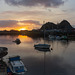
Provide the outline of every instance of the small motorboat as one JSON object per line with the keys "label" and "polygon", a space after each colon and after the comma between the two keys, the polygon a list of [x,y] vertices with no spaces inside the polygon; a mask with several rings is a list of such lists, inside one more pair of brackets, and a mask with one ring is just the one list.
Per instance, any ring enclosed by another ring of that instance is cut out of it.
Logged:
{"label": "small motorboat", "polygon": [[17,38],[15,41],[12,42],[16,42],[14,43],[19,44],[21,43],[20,39]]}
{"label": "small motorboat", "polygon": [[36,48],[47,49],[51,48],[50,47],[50,45],[46,44],[37,44],[33,46]]}
{"label": "small motorboat", "polygon": [[27,71],[27,70],[20,58],[20,56],[15,56],[13,57],[9,57],[9,60],[8,65],[10,69],[13,74],[22,75]]}
{"label": "small motorboat", "polygon": [[8,48],[4,47],[0,47],[0,53],[5,52],[9,51],[8,50]]}

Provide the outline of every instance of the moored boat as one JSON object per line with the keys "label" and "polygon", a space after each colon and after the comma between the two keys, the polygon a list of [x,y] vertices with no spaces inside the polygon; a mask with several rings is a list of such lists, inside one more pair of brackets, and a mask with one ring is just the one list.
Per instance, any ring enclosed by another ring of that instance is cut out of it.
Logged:
{"label": "moored boat", "polygon": [[27,70],[20,58],[20,56],[16,56],[12,57],[9,57],[9,63],[8,61],[9,64],[8,65],[10,69],[13,74],[21,75],[25,74],[25,73]]}
{"label": "moored boat", "polygon": [[21,43],[20,39],[17,38],[15,41],[12,42],[16,42],[14,43],[19,44]]}
{"label": "moored boat", "polygon": [[50,45],[46,44],[37,44],[33,46],[36,48],[48,49],[50,48]]}
{"label": "moored boat", "polygon": [[55,40],[56,37],[52,35],[49,35],[49,39],[51,40]]}
{"label": "moored boat", "polygon": [[44,26],[44,44],[34,44],[35,49],[36,48],[43,49],[49,49],[50,47],[50,45],[49,44],[45,44],[45,33],[46,31]]}

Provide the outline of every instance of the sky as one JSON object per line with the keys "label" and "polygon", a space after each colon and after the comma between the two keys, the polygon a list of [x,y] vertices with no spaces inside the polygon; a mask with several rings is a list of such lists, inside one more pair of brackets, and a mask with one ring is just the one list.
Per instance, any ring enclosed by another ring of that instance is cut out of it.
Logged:
{"label": "sky", "polygon": [[25,30],[23,29],[27,30],[38,29],[42,26],[43,22],[52,22],[56,24],[61,22],[62,20],[66,20],[70,22],[71,25],[75,27],[75,6],[74,8],[75,4],[75,0],[0,0],[0,30],[13,30],[11,29],[18,30]]}

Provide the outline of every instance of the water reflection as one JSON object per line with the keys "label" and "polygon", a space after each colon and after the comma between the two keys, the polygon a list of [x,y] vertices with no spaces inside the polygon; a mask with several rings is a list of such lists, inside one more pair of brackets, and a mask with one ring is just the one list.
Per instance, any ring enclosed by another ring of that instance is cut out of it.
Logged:
{"label": "water reflection", "polygon": [[43,60],[44,66],[44,74],[42,75],[46,75],[46,52],[50,52],[50,49],[46,49],[36,48],[34,49],[42,52],[44,52],[44,62]]}
{"label": "water reflection", "polygon": [[[51,41],[50,39],[50,41],[46,39],[45,42],[46,43],[52,46],[50,47],[54,49],[52,51],[50,50],[46,51],[48,50],[45,51],[35,50],[33,46],[34,46],[35,42],[43,43],[45,41],[41,38],[36,39],[32,38],[31,38],[27,36],[24,36],[20,35],[18,36],[0,36],[0,46],[4,46],[8,48],[8,55],[4,58],[8,58],[10,56],[16,55],[20,55],[22,59],[22,60],[27,68],[28,70],[28,72],[24,75],[75,75],[75,59],[74,61],[75,57],[75,49],[74,44],[75,46],[75,41],[60,41],[62,40],[58,41]],[[15,43],[11,42],[17,38],[18,38],[22,41],[21,42],[19,45],[13,44]]]}
{"label": "water reflection", "polygon": [[[40,58],[42,57],[38,58],[33,57],[23,58],[23,61],[28,69],[28,73],[27,71],[26,75],[71,75],[71,71],[72,71],[72,75],[74,75],[75,74],[73,70],[72,69],[71,65],[68,64],[64,62],[63,58],[61,58],[57,56],[52,56],[54,57],[46,57],[45,64],[45,66],[44,65],[44,63],[43,59],[45,58]],[[44,70],[44,66],[45,68],[45,72]]]}
{"label": "water reflection", "polygon": [[51,50],[49,49],[44,49],[40,48],[36,48],[34,49],[40,51],[45,52],[49,52]]}
{"label": "water reflection", "polygon": [[29,36],[25,36],[19,35],[18,38],[22,41],[20,42],[31,43],[33,42],[32,38],[28,37]]}

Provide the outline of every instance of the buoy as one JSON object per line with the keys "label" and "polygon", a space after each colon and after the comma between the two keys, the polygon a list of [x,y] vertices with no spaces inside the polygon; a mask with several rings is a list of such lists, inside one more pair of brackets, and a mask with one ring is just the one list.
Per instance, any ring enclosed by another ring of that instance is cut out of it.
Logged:
{"label": "buoy", "polygon": [[53,48],[50,49],[53,50]]}

